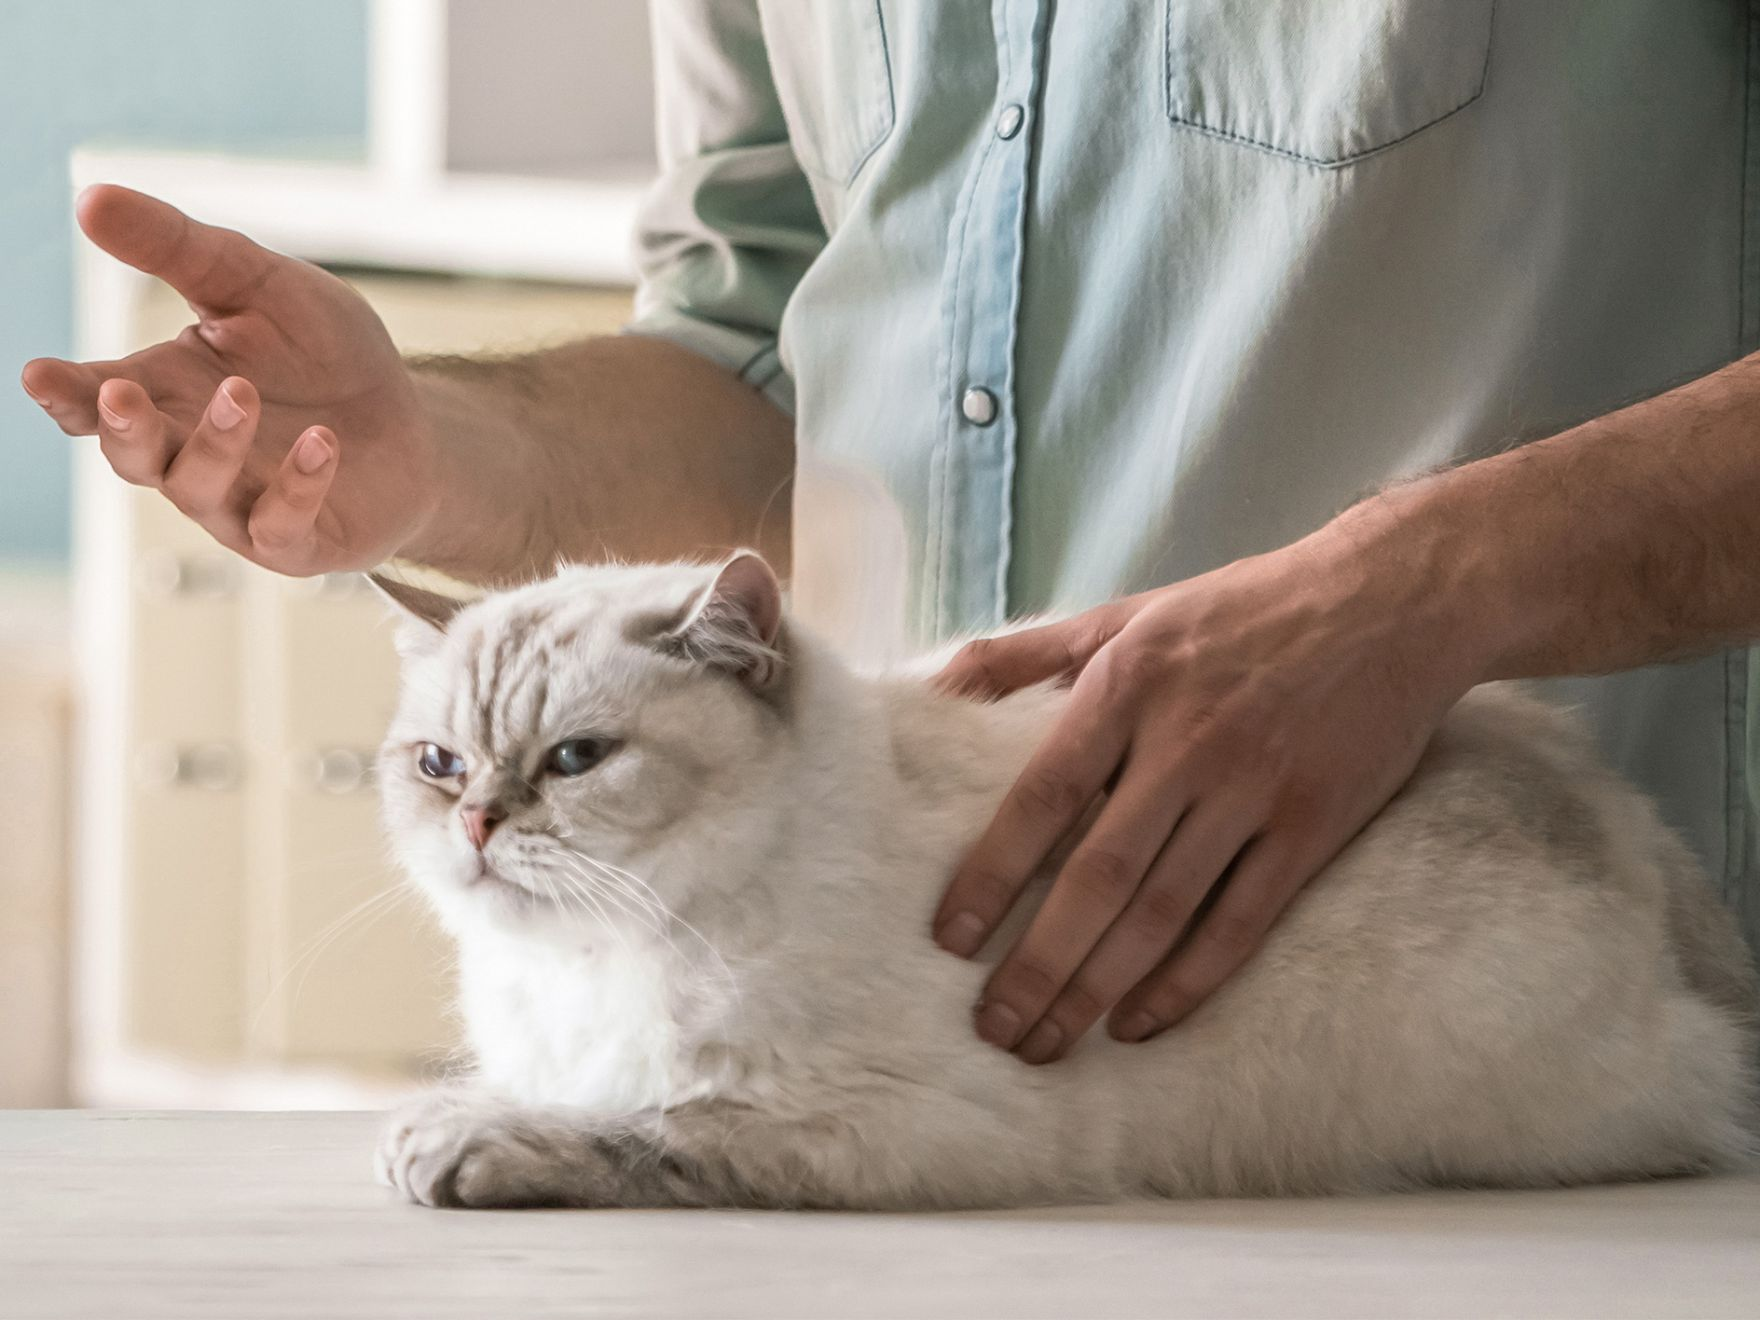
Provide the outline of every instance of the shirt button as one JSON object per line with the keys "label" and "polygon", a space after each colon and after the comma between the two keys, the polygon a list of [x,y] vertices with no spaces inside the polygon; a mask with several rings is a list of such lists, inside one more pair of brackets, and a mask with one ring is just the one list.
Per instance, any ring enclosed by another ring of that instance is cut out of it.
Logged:
{"label": "shirt button", "polygon": [[1024,120],[1024,112],[1020,105],[1011,103],[1005,106],[1000,113],[996,125],[997,135],[1004,140],[1012,139],[1019,132]]}
{"label": "shirt button", "polygon": [[995,420],[997,413],[997,402],[993,393],[986,388],[974,387],[967,390],[962,397],[961,406],[962,413],[966,420],[978,426],[987,426]]}

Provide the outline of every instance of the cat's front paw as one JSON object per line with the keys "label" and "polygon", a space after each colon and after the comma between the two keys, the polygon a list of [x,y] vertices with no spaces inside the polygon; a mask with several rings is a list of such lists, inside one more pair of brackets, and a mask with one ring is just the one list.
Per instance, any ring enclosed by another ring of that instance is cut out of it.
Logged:
{"label": "cat's front paw", "polygon": [[377,1177],[416,1204],[435,1207],[488,1208],[559,1204],[563,1155],[542,1125],[515,1105],[467,1092],[440,1091],[413,1100],[394,1112],[383,1134],[374,1160]]}

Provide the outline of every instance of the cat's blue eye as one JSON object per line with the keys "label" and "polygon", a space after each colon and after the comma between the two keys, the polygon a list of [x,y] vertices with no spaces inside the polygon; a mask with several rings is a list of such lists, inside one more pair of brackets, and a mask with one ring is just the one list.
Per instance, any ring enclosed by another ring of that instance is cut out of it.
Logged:
{"label": "cat's blue eye", "polygon": [[609,754],[613,745],[610,740],[601,738],[577,738],[563,741],[553,747],[546,758],[545,767],[549,772],[565,777],[579,776],[595,768]]}
{"label": "cat's blue eye", "polygon": [[430,779],[447,779],[462,776],[465,768],[463,759],[451,751],[432,743],[424,743],[419,746],[417,762],[420,772]]}

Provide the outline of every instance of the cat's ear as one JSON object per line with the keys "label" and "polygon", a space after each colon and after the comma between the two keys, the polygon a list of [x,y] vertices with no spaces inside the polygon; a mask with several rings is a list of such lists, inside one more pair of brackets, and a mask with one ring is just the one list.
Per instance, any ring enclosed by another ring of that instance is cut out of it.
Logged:
{"label": "cat's ear", "polygon": [[757,692],[771,689],[781,677],[782,590],[774,572],[762,557],[751,551],[739,551],[720,568],[713,581],[687,609],[683,619],[663,636],[665,647],[686,658],[732,674]]}
{"label": "cat's ear", "polygon": [[369,582],[394,605],[404,622],[397,635],[397,648],[402,655],[420,654],[432,649],[439,640],[449,622],[469,602],[392,579],[375,571],[365,574]]}

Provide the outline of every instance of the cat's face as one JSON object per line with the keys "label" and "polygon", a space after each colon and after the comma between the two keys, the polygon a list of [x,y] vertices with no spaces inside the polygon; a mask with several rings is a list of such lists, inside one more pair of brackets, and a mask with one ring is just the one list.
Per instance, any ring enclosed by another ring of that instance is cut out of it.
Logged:
{"label": "cat's face", "polygon": [[610,927],[655,927],[655,903],[677,909],[705,851],[749,828],[779,738],[780,604],[774,577],[760,559],[743,555],[720,569],[689,566],[574,568],[540,584],[489,597],[454,614],[435,598],[402,590],[399,599],[421,617],[404,625],[404,691],[378,761],[384,816],[400,860],[456,934],[480,923],[563,944],[593,938]]}

